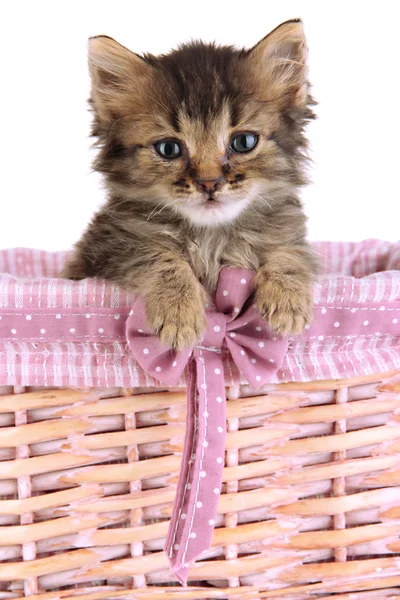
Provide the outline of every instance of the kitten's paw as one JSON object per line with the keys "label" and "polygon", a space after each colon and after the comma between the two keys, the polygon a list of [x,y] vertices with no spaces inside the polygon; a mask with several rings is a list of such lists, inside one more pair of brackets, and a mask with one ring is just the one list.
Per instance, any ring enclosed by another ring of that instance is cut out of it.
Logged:
{"label": "kitten's paw", "polygon": [[150,294],[147,298],[146,304],[148,324],[157,334],[164,345],[169,346],[177,350],[184,350],[189,348],[195,346],[206,327],[206,321],[204,307],[204,301],[201,294],[195,294],[189,298],[175,298],[171,301],[163,300],[162,302],[153,300]]}
{"label": "kitten's paw", "polygon": [[294,282],[292,278],[285,287],[284,282],[271,279],[265,281],[256,288],[256,302],[261,314],[268,322],[272,330],[277,333],[284,336],[291,334],[300,334],[312,320],[313,307],[312,284],[303,282]]}

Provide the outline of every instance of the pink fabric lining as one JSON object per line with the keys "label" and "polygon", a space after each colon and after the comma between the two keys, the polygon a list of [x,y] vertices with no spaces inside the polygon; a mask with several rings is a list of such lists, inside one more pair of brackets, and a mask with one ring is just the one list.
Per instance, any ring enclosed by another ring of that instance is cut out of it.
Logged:
{"label": "pink fabric lining", "polygon": [[[326,272],[341,270],[342,274],[322,276],[315,285],[314,302],[314,321],[300,337],[284,339],[274,335],[251,302],[253,272],[240,269],[222,269],[215,298],[206,309],[208,328],[196,347],[180,354],[162,345],[159,340],[147,327],[144,302],[102,281],[70,282],[43,277],[59,271],[65,256],[25,250],[3,251],[0,258],[13,273],[0,277],[0,384],[65,386],[72,387],[167,385],[184,384],[188,374],[187,430],[176,499],[165,549],[179,580],[185,584],[190,563],[210,546],[221,486],[225,440],[225,385],[242,380],[256,388],[271,381],[321,379],[331,376],[342,377],[400,367],[400,272],[395,270],[400,260],[399,248],[379,242],[369,242],[359,245],[320,244]],[[36,273],[42,274],[38,280],[31,277]]]}
{"label": "pink fabric lining", "polygon": [[[159,386],[156,380],[139,366],[128,349],[124,333],[124,325],[135,299],[132,295],[102,281],[90,280],[75,282],[54,279],[66,258],[66,254],[23,249],[0,250],[0,304],[0,385],[41,385],[61,387],[139,387]],[[303,335],[289,340],[289,348],[281,367],[272,378],[273,382],[339,378],[400,369],[400,244],[370,240],[362,243],[321,243],[316,245],[322,257],[324,270],[314,289],[315,325]],[[246,382],[231,357],[225,356],[223,363],[226,385]],[[179,385],[186,385],[186,370],[179,381]]]}

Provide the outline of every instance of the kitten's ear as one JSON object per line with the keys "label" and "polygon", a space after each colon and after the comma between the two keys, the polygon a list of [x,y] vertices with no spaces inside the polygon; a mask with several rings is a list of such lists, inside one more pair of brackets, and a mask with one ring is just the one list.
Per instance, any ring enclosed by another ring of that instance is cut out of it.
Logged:
{"label": "kitten's ear", "polygon": [[91,99],[97,116],[102,123],[110,122],[124,115],[124,105],[126,105],[126,95],[142,85],[149,76],[152,68],[142,58],[107,36],[98,36],[89,39],[88,50],[88,59],[92,85]]}
{"label": "kitten's ear", "polygon": [[288,100],[292,104],[303,107],[307,102],[308,89],[307,76],[307,49],[303,26],[301,20],[291,20],[280,25],[264,38],[254,47],[250,51],[248,57],[260,78],[264,78],[274,95]]}

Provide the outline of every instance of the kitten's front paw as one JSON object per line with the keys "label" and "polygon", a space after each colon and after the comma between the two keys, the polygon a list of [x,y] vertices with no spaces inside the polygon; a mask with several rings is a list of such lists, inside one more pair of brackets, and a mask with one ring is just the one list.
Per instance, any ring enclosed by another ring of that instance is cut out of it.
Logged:
{"label": "kitten's front paw", "polygon": [[201,293],[188,294],[191,297],[184,297],[171,299],[165,298],[161,301],[159,295],[157,297],[148,296],[146,304],[147,316],[149,326],[156,332],[163,344],[178,350],[185,350],[195,345],[206,328],[206,321],[204,307],[204,299]]}
{"label": "kitten's front paw", "polygon": [[268,321],[270,326],[273,331],[284,336],[291,334],[300,334],[312,320],[313,303],[312,288],[311,283],[299,282],[293,281],[292,276],[285,286],[284,282],[272,279],[264,281],[256,288],[256,303],[262,316]]}

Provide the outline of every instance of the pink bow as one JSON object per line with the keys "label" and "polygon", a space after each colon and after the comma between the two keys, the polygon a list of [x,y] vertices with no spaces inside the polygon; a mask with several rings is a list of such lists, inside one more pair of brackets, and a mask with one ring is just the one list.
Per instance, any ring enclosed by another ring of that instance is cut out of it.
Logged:
{"label": "pink bow", "polygon": [[161,344],[158,338],[147,328],[144,303],[138,298],[127,321],[127,339],[133,355],[142,368],[164,384],[176,386],[185,367],[188,366],[187,407],[187,426],[182,461],[175,502],[165,548],[172,567],[181,583],[186,584],[190,565],[202,552],[210,547],[221,488],[224,460],[226,425],[226,403],[224,379],[224,355],[229,353],[251,386],[258,387],[269,381],[281,365],[287,349],[287,340],[272,336],[269,328],[251,301],[253,272],[241,269],[225,268],[221,271],[215,298],[215,305],[206,309],[208,327],[206,332],[195,348],[182,352],[176,352]]}

